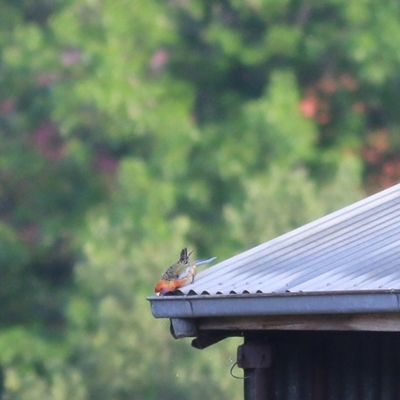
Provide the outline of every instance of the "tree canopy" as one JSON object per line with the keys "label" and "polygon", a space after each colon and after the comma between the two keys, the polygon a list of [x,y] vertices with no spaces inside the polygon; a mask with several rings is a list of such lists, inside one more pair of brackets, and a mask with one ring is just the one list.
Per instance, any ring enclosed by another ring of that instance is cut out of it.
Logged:
{"label": "tree canopy", "polygon": [[175,260],[183,246],[196,250],[196,258],[217,256],[220,261],[400,181],[399,91],[400,2],[393,0],[372,1],[330,0],[321,3],[295,0],[193,0],[189,1],[65,0],[0,0],[0,301],[0,399],[68,399],[241,399],[242,383],[229,375],[239,341],[232,339],[200,352],[172,339],[167,324],[152,318],[146,299],[162,272]]}

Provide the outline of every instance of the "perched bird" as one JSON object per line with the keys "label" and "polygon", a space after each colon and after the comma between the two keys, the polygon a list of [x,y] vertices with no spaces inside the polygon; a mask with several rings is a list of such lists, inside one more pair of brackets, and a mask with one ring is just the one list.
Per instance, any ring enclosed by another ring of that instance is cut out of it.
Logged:
{"label": "perched bird", "polygon": [[179,260],[174,264],[170,266],[162,276],[161,280],[157,284],[155,287],[155,292],[158,294],[163,295],[168,292],[174,291],[185,284],[190,281],[193,283],[195,275],[195,270],[197,266],[209,263],[215,260],[216,257],[201,261],[199,260],[192,263],[189,262],[189,258],[193,251],[188,254],[186,247],[181,251]]}

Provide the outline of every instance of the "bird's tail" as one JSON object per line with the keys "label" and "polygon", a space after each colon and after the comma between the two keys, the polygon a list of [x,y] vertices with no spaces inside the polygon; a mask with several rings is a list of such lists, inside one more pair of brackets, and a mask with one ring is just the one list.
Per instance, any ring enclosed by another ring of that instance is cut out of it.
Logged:
{"label": "bird's tail", "polygon": [[180,254],[180,258],[178,262],[180,262],[186,264],[188,263],[189,256],[192,254],[193,250],[189,253],[187,252],[187,248],[183,248]]}
{"label": "bird's tail", "polygon": [[210,258],[206,260],[199,260],[195,261],[195,265],[198,266],[206,264],[213,262],[216,258],[217,257],[213,257],[211,258]]}

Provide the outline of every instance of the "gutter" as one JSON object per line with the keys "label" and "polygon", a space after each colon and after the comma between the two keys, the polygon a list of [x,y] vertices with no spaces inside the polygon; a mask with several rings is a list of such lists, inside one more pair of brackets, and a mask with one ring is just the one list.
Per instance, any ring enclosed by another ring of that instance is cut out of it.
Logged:
{"label": "gutter", "polygon": [[394,291],[376,291],[330,292],[262,294],[217,295],[156,296],[147,297],[151,304],[152,315],[156,318],[187,318],[210,317],[233,317],[279,315],[343,314],[400,312],[400,290]]}

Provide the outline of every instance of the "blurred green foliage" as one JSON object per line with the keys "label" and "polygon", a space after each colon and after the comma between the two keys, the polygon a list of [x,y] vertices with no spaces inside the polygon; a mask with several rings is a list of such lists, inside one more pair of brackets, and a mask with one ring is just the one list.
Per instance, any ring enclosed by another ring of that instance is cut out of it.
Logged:
{"label": "blurred green foliage", "polygon": [[196,249],[197,258],[215,256],[222,260],[399,181],[400,177],[399,105],[400,29],[400,3],[393,0],[380,1],[330,0],[322,3],[292,0],[210,0],[133,2],[125,0],[0,0],[0,390],[1,399],[100,399],[242,399],[242,382],[228,375],[240,340],[231,339],[200,352],[170,337],[168,322],[153,319],[146,299],[160,275],[185,246]]}

